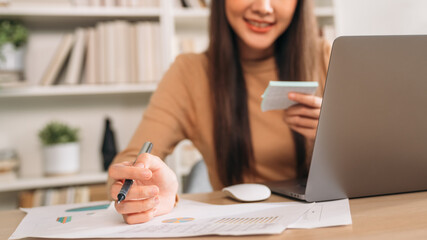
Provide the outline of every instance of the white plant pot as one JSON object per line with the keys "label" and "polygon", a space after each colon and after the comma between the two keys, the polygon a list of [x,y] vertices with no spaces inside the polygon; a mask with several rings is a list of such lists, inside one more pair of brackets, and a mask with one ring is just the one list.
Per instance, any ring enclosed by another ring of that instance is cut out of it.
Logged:
{"label": "white plant pot", "polygon": [[15,48],[15,46],[11,43],[5,43],[0,49],[0,54],[5,58],[0,58],[0,70],[7,71],[22,72],[24,68],[25,47]]}
{"label": "white plant pot", "polygon": [[79,143],[66,143],[64,144],[57,144],[49,146],[45,146],[43,150],[44,156],[44,168],[45,174],[50,176],[57,175],[65,175],[74,174],[79,171],[80,163],[80,158]]}

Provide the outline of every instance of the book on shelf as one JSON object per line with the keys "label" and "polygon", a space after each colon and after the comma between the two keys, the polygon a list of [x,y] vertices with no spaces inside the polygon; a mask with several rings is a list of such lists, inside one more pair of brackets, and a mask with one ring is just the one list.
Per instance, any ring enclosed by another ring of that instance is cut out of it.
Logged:
{"label": "book on shelf", "polygon": [[104,67],[106,76],[105,83],[107,84],[111,84],[115,82],[116,72],[116,64],[117,60],[116,51],[115,46],[116,48],[116,40],[115,35],[117,34],[115,28],[115,23],[113,22],[110,22],[106,23],[106,28],[103,36],[99,36],[105,38],[105,42],[106,46],[105,51],[106,64]]}
{"label": "book on shelf", "polygon": [[158,24],[153,24],[151,25],[152,31],[152,35],[151,33],[152,39],[152,46],[153,56],[152,60],[154,65],[153,68],[154,72],[154,76],[153,81],[155,81],[162,78],[162,74],[161,47],[161,32],[160,25]]}
{"label": "book on shelf", "polygon": [[131,82],[130,73],[130,60],[131,62],[130,55],[130,26],[131,24],[125,21],[115,21],[113,26],[115,34],[114,33],[116,43],[114,48],[115,52],[115,59],[116,61],[114,65],[109,67],[115,68],[115,75],[113,78],[116,82],[121,83]]}
{"label": "book on shelf", "polygon": [[143,82],[147,80],[146,78],[149,74],[148,70],[149,68],[150,61],[147,60],[151,58],[150,56],[150,52],[148,48],[150,39],[148,37],[144,32],[148,32],[149,30],[148,23],[142,22],[140,22],[136,24],[136,41],[137,47],[136,45],[137,53],[137,65],[138,71],[137,82]]}
{"label": "book on shelf", "polygon": [[136,39],[137,59],[138,76],[137,78],[139,83],[149,82],[153,82],[159,80],[162,73],[161,70],[161,65],[160,42],[161,42],[160,35],[160,25],[157,23],[144,22],[136,23]]}
{"label": "book on shelf", "polygon": [[[95,36],[95,40],[97,44],[96,45],[94,50],[96,53],[96,68],[95,73],[97,73],[95,76],[95,83],[104,84],[106,83],[106,71],[105,67],[106,63],[106,51],[107,47],[106,42],[106,23],[100,22],[96,24]],[[86,69],[86,71],[93,71],[90,69]],[[88,51],[92,51],[89,47]]]}
{"label": "book on shelf", "polygon": [[35,191],[21,191],[19,195],[19,207],[24,208],[28,208],[35,207],[34,204],[35,203],[34,199],[35,195]]}
{"label": "book on shelf", "polygon": [[97,83],[97,53],[98,55],[97,48],[97,41],[95,28],[92,27],[87,29],[87,47],[85,64],[84,71],[84,81],[81,82],[85,84],[90,84],[92,85]]}
{"label": "book on shelf", "polygon": [[44,73],[41,80],[41,85],[53,85],[60,72],[61,68],[66,60],[74,43],[74,35],[72,34],[65,34],[56,50],[54,55]]}
{"label": "book on shelf", "polygon": [[132,25],[129,30],[130,42],[129,40],[130,48],[129,46],[130,55],[129,53],[130,61],[130,82],[133,83],[138,83],[138,75],[140,74],[140,70],[138,67],[138,61],[137,42],[137,31],[136,26]]}
{"label": "book on shelf", "polygon": [[79,84],[81,77],[82,68],[86,46],[86,30],[82,28],[77,28],[75,31],[75,43],[71,53],[70,58],[67,69],[66,74],[64,81],[64,84],[73,85]]}

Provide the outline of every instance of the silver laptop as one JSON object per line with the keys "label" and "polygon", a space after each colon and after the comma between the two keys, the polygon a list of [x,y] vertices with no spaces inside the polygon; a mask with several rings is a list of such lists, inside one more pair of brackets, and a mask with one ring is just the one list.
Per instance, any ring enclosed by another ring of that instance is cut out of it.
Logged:
{"label": "silver laptop", "polygon": [[427,190],[427,36],[357,36],[337,38],[333,45],[315,144],[308,179],[273,183],[267,184],[273,192],[305,200],[310,202]]}

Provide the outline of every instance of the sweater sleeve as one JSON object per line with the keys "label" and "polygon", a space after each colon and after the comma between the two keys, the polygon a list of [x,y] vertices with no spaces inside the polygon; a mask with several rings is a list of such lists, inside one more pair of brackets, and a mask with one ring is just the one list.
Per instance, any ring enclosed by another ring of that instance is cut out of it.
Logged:
{"label": "sweater sleeve", "polygon": [[153,143],[153,147],[152,154],[156,155],[163,159],[172,152],[177,143],[186,138],[191,138],[194,121],[194,111],[192,111],[192,106],[190,94],[191,66],[190,57],[183,55],[177,57],[175,61],[170,68],[165,74],[157,89],[154,93],[140,123],[135,132],[126,149],[118,154],[113,162],[116,163],[126,161],[133,161],[136,157],[140,149],[144,142],[149,141]]}

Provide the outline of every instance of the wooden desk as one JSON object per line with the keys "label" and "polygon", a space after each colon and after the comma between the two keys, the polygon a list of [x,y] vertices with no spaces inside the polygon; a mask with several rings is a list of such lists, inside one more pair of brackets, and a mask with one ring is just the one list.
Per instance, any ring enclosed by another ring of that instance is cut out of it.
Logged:
{"label": "wooden desk", "polygon": [[[313,229],[307,230],[285,230],[281,235],[273,235],[251,236],[233,237],[207,236],[188,238],[178,238],[195,240],[200,239],[261,239],[265,240],[276,239],[284,239],[288,240],[297,239],[302,239],[306,240],[311,239],[371,239],[380,240],[384,239],[388,240],[393,239],[427,239],[427,192],[414,193],[365,198],[355,199],[350,200],[351,213],[353,221],[353,225],[337,227]],[[18,210],[0,212],[0,240],[8,239],[25,215],[26,214]],[[205,194],[193,194],[183,195],[182,198],[217,204],[231,204],[235,202],[227,198],[220,192],[214,192]],[[274,195],[267,201],[271,202],[286,201],[291,201],[291,200]]]}

